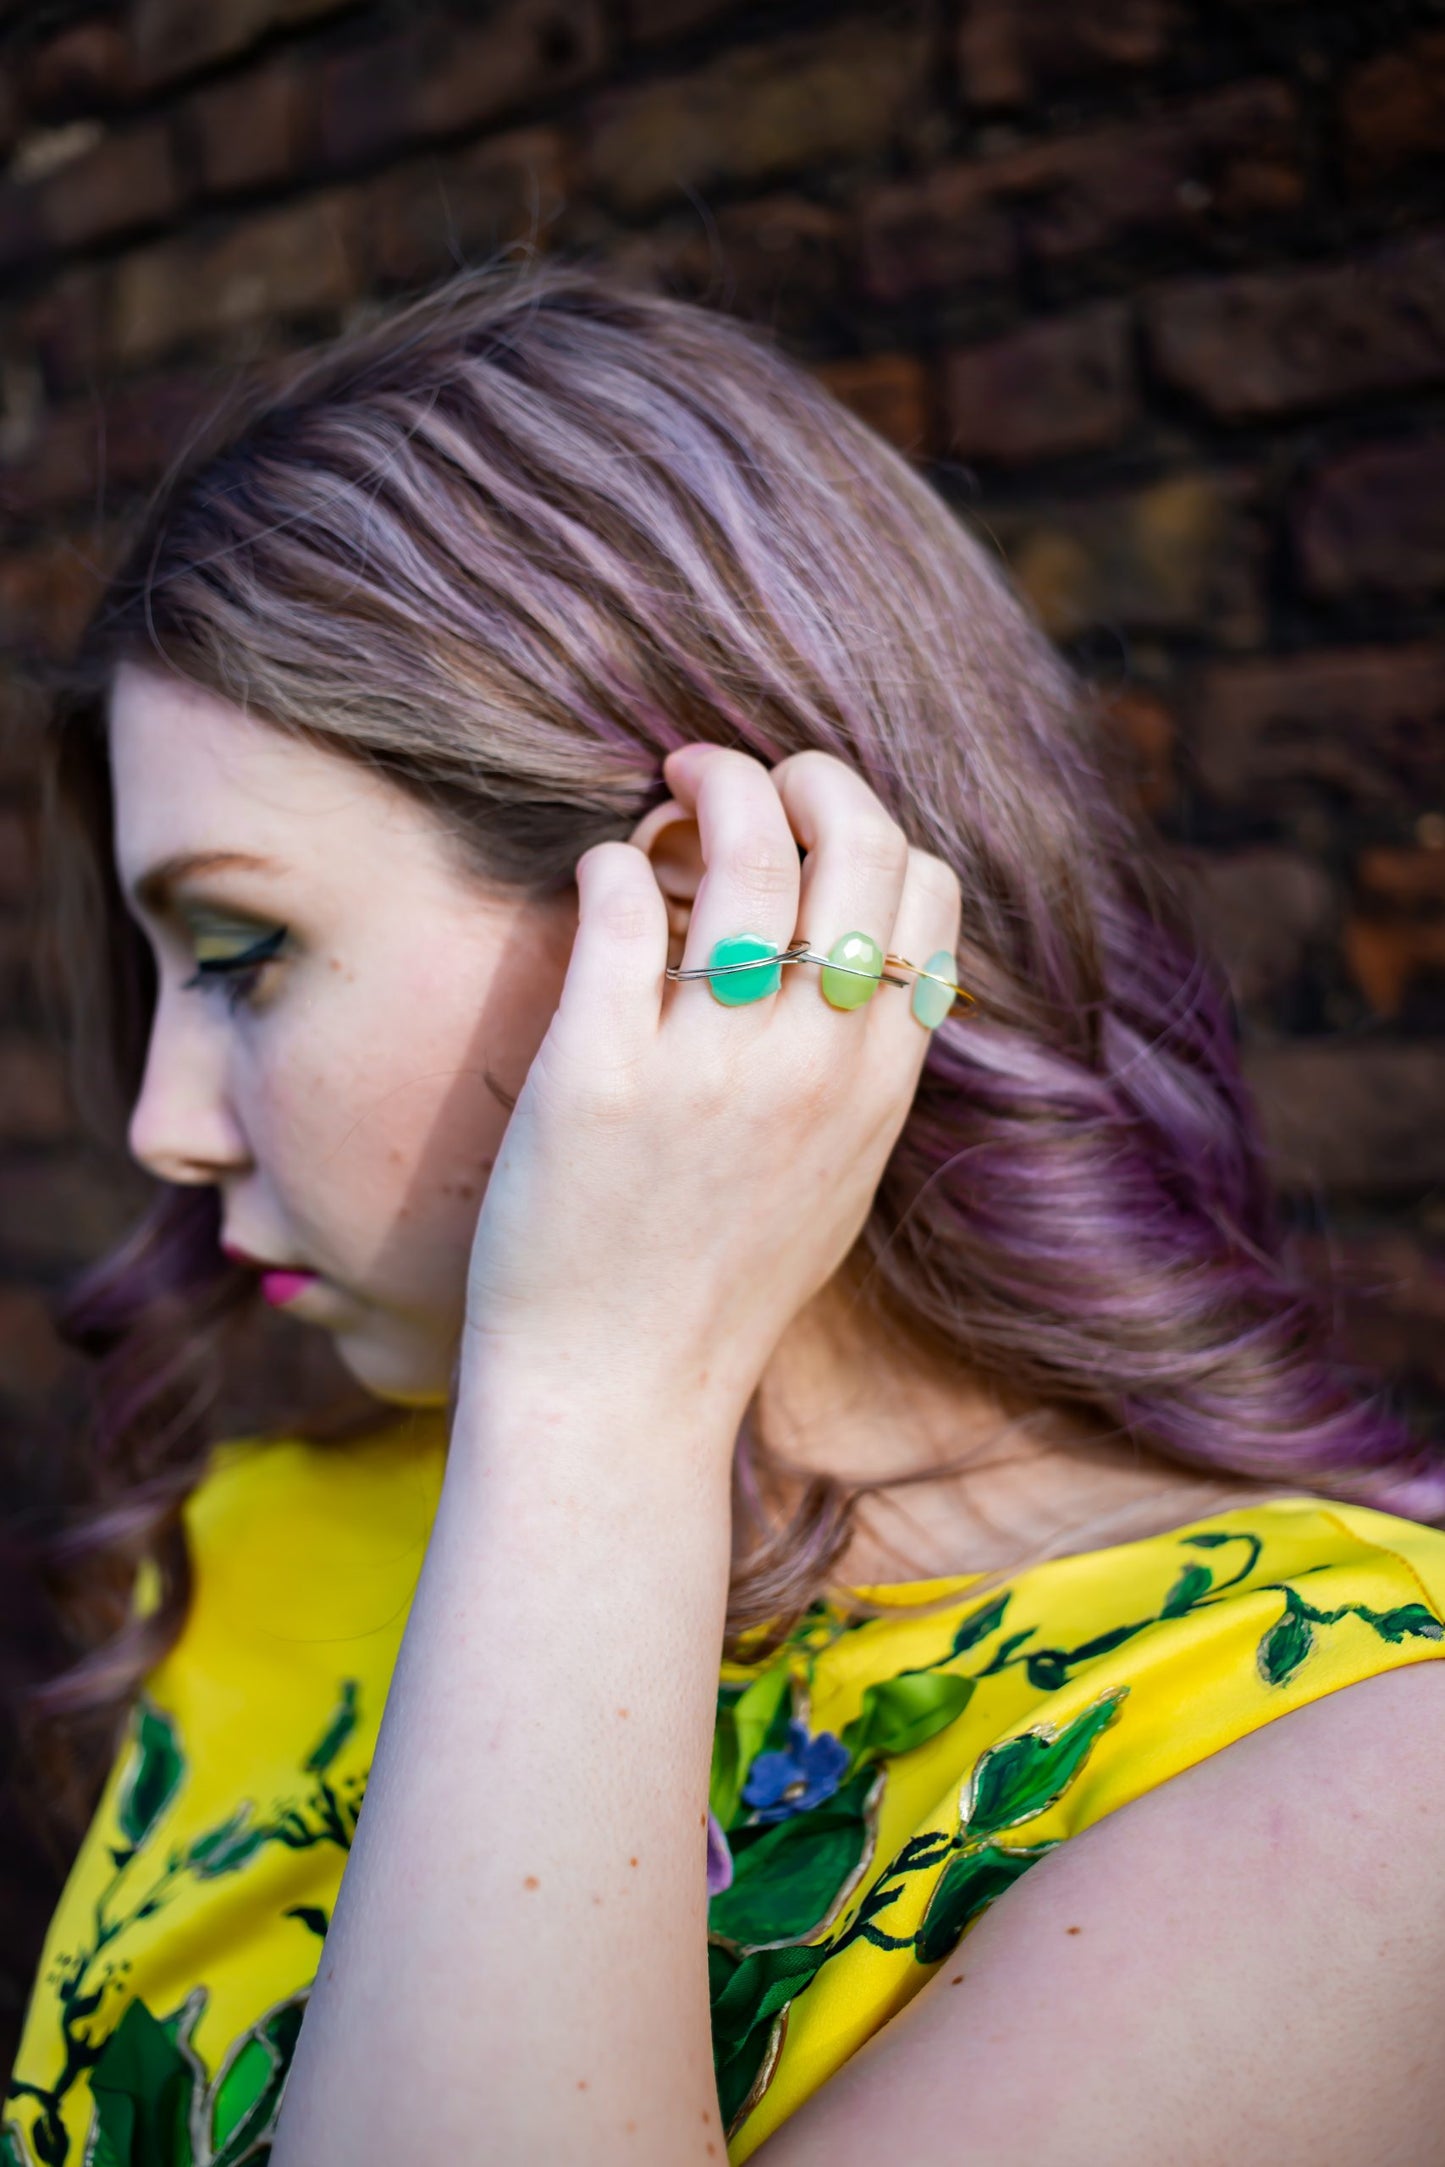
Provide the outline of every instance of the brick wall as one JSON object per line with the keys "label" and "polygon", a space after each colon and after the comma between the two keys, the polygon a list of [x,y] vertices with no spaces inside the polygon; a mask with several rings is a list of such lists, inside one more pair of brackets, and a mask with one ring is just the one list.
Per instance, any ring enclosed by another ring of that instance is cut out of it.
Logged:
{"label": "brick wall", "polygon": [[[760,320],[928,472],[1001,548],[1049,628],[1110,692],[1112,722],[1136,749],[1140,789],[1204,899],[1239,999],[1250,1069],[1293,1214],[1314,1251],[1344,1268],[1343,1336],[1428,1421],[1445,1409],[1445,550],[1445,168],[1445,16],[1409,0],[967,0],[756,0],[500,0],[470,9],[358,0],[0,0],[0,635],[16,686],[27,662],[64,649],[126,510],[166,452],[230,379],[467,260],[512,243],[600,254],[635,277]],[[69,1374],[46,1326],[45,1294],[119,1229],[142,1191],[79,1136],[43,1016],[30,914],[32,785],[20,734],[0,752],[0,1419],[16,1438]]]}

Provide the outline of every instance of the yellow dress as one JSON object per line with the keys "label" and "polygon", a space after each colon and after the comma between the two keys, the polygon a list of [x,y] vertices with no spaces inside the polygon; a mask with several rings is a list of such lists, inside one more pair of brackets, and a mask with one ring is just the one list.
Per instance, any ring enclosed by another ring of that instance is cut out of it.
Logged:
{"label": "yellow dress", "polygon": [[[1445,1534],[1377,1511],[1296,1498],[1227,1512],[1145,1540],[1047,1562],[980,1589],[975,1576],[866,1590],[899,1606],[880,1620],[817,1605],[781,1651],[722,1669],[712,1776],[709,1933],[715,2057],[731,2162],[741,2163],[923,1984],[980,1912],[1050,1847],[1275,1717],[1373,1673],[1445,1655]],[[222,1447],[188,1507],[197,1589],[182,1640],[150,1676],[46,1939],[0,2134],[3,2167],[261,2167],[356,1820],[387,1689],[440,1489],[445,1440],[439,1416],[421,1415],[379,1438],[330,1446],[247,1438]]]}

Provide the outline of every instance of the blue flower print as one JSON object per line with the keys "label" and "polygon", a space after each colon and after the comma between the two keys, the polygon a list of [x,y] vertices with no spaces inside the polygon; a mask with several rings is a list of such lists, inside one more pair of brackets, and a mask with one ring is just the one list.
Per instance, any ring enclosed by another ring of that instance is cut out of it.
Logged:
{"label": "blue flower print", "polygon": [[805,1724],[793,1720],[789,1725],[789,1746],[786,1750],[761,1754],[755,1759],[741,1795],[744,1804],[756,1810],[759,1823],[772,1823],[808,1810],[832,1796],[839,1787],[850,1757],[847,1749],[828,1731],[810,1738]]}

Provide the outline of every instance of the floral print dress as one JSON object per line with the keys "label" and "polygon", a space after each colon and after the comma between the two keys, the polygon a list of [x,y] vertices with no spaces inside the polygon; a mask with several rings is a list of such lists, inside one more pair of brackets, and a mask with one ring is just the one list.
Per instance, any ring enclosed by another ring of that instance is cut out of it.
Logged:
{"label": "floral print dress", "polygon": [[[737,2166],[921,1988],[983,1910],[1061,1841],[1283,1713],[1377,1672],[1445,1655],[1445,1534],[1374,1511],[1299,1497],[1233,1510],[1148,1539],[1041,1563],[1001,1583],[970,1576],[859,1591],[891,1606],[883,1618],[819,1603],[779,1649],[722,1667],[712,1768],[707,1863],[714,2056],[730,2160]],[[0,2124],[2,2167],[260,2167],[268,2158],[286,2075],[354,1831],[386,1694],[440,1489],[446,1438],[438,1417],[419,1413],[375,1440],[338,1446],[246,1438],[223,1447],[188,1507],[197,1589],[182,1640],[151,1674],[52,1922]]]}

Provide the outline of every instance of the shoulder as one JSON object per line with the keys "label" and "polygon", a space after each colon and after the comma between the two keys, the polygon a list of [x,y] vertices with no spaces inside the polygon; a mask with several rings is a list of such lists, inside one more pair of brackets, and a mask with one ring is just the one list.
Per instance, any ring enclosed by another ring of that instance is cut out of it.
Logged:
{"label": "shoulder", "polygon": [[1241,2166],[1437,2158],[1445,2119],[1445,2066],[1438,2052],[1438,1984],[1445,1948],[1445,1663],[1424,1661],[1364,1679],[1292,1710],[1133,1801],[1054,1851],[996,1902],[908,2007],[794,2119],[762,2153],[782,2167],[850,2167],[901,2141],[913,2167],[952,2160],[965,2119],[978,2167],[1064,2167],[1087,2157],[1127,2167],[1164,2157],[1190,2167],[1227,2158]]}

